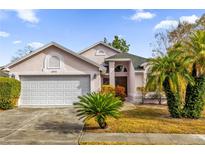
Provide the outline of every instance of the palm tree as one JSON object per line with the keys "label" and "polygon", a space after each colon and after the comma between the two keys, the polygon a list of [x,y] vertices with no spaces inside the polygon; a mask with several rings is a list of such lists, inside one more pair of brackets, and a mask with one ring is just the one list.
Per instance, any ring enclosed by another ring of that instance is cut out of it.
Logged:
{"label": "palm tree", "polygon": [[79,98],[79,102],[73,104],[76,109],[78,114],[76,115],[78,116],[85,121],[91,119],[91,118],[95,118],[101,129],[102,128],[106,128],[107,126],[106,119],[108,116],[116,118],[118,118],[120,114],[120,108],[121,108],[123,104],[121,100],[117,97],[114,97],[114,95],[109,93],[110,94],[106,93],[104,94],[102,93],[92,93],[87,95],[81,96]]}
{"label": "palm tree", "polygon": [[189,37],[189,40],[184,43],[182,47],[182,51],[184,54],[186,59],[189,60],[189,65],[190,71],[192,75],[195,80],[195,85],[191,85],[189,82],[186,89],[186,97],[185,99],[186,103],[184,107],[184,116],[191,118],[199,118],[203,109],[204,103],[205,103],[203,97],[204,97],[204,93],[203,91],[205,87],[205,38],[205,31],[201,30],[198,30]]}
{"label": "palm tree", "polygon": [[202,75],[205,75],[205,31],[199,30],[198,30],[189,37],[189,41],[187,41],[183,44],[182,49],[182,50],[185,54],[186,58],[189,59],[189,63],[191,64],[191,70],[192,74],[194,77],[198,77]]}
{"label": "palm tree", "polygon": [[177,51],[173,52],[169,52],[156,58],[150,59],[149,62],[148,79],[146,87],[149,88],[153,89],[154,88],[160,91],[164,90],[167,98],[167,102],[169,111],[172,117],[177,118],[181,117],[182,102],[180,101],[182,100],[179,92],[180,90],[180,82],[178,82],[182,79],[188,80],[188,81],[192,82],[192,79],[187,69],[186,68],[187,63],[186,59],[183,59],[180,52],[179,53],[176,49],[172,49]]}

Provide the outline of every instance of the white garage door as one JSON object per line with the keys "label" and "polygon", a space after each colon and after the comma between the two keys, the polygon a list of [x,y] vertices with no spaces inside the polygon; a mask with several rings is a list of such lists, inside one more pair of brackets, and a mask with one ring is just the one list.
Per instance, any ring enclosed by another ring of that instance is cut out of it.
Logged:
{"label": "white garage door", "polygon": [[78,98],[76,97],[86,94],[91,91],[90,90],[90,80],[89,76],[22,76],[20,77],[21,81],[21,85],[22,87],[21,92],[21,96],[20,105],[69,105],[74,104],[72,103],[78,100]]}

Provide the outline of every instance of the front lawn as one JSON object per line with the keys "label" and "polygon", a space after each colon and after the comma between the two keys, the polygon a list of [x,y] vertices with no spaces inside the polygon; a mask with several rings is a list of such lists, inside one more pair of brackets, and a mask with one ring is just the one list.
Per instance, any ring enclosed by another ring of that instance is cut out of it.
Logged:
{"label": "front lawn", "polygon": [[140,143],[128,142],[80,142],[80,145],[144,145]]}
{"label": "front lawn", "polygon": [[105,129],[100,129],[97,123],[92,119],[86,122],[84,130],[88,132],[97,132],[102,133],[100,132],[125,133],[175,133],[182,134],[180,133],[195,134],[205,134],[205,112],[203,112],[203,117],[199,119],[195,120],[189,119],[175,119],[170,117],[168,112],[167,110],[167,106],[163,105],[135,105],[137,106],[128,107],[127,106],[125,110],[121,111],[121,117],[118,119],[109,118],[107,119],[108,125],[109,128]]}

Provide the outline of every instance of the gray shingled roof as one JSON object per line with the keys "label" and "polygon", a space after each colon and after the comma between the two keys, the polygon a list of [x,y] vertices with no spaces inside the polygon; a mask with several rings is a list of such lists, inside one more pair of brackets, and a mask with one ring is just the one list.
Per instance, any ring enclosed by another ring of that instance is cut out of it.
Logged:
{"label": "gray shingled roof", "polygon": [[145,63],[147,60],[146,58],[138,56],[128,53],[119,53],[115,55],[107,58],[106,60],[113,59],[131,59],[134,66],[135,70],[143,69],[141,66],[141,64]]}

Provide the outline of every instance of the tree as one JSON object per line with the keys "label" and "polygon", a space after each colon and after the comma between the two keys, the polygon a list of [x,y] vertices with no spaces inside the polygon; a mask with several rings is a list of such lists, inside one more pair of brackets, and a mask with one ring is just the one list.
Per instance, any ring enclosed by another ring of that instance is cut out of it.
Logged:
{"label": "tree", "polygon": [[180,82],[179,84],[180,78],[185,79],[191,83],[192,83],[193,80],[190,75],[188,71],[186,66],[187,64],[186,60],[179,58],[181,53],[177,51],[173,52],[171,52],[164,54],[156,58],[154,58],[150,59],[148,63],[149,67],[146,87],[160,89],[160,92],[163,89],[165,92],[167,99],[168,108],[170,113],[172,117],[177,118],[181,117],[181,113],[182,107],[181,97],[182,97],[179,92],[180,86]]}
{"label": "tree", "polygon": [[129,50],[130,44],[127,44],[126,40],[122,38],[120,38],[116,35],[115,37],[114,35],[114,38],[112,42],[110,44],[107,40],[107,38],[104,38],[104,43],[105,43],[117,49],[118,49],[123,52],[128,52]]}
{"label": "tree", "polygon": [[142,105],[143,103],[144,105],[145,97],[148,91],[147,90],[144,86],[140,87],[137,87],[136,91],[137,90],[141,92]]}
{"label": "tree", "polygon": [[[155,35],[156,42],[156,46],[154,48],[153,53],[158,53],[154,55],[156,60],[160,58],[163,54],[168,55],[178,52],[180,53],[176,60],[180,63],[176,64],[185,70],[186,70],[187,78],[182,77],[178,78],[178,83],[180,83],[177,89],[178,93],[177,95],[173,94],[172,88],[172,84],[166,84],[169,83],[168,79],[164,81],[162,85],[167,97],[167,99],[173,99],[177,100],[176,96],[179,95],[179,101],[182,106],[181,111],[181,116],[191,118],[199,118],[203,109],[205,98],[205,93],[204,95],[205,87],[205,62],[204,64],[205,58],[205,14],[193,24],[188,23],[184,22],[179,24],[177,28],[170,31],[166,31],[165,33],[159,33]],[[160,87],[159,86],[160,81],[155,80],[156,87]],[[188,76],[191,77],[191,80],[187,79]],[[172,104],[176,108],[177,108],[176,104]],[[168,100],[168,107],[170,101]],[[151,73],[150,79],[152,75]]]}
{"label": "tree", "polygon": [[189,40],[189,36],[193,33],[198,30],[205,30],[205,14],[203,15],[202,15],[200,19],[198,19],[195,23],[181,22],[180,22],[176,28],[171,31],[167,32],[168,38],[169,38],[169,42],[171,42],[173,44]]}
{"label": "tree", "polygon": [[154,47],[153,48],[152,53],[153,57],[157,57],[162,55],[166,53],[170,47],[171,46],[169,40],[169,39],[166,32],[158,32],[160,33],[156,33],[154,37],[155,39],[155,43],[153,43],[150,45]]}
{"label": "tree", "polygon": [[24,56],[29,54],[30,53],[34,51],[34,50],[31,46],[27,46],[23,49],[19,49],[16,53],[16,56],[12,57],[12,58],[11,62],[15,61]]}
{"label": "tree", "polygon": [[191,85],[189,82],[186,89],[186,103],[184,107],[184,116],[191,118],[199,118],[203,109],[205,102],[204,98],[205,82],[205,31],[201,30],[199,30],[195,32],[189,37],[189,41],[185,41],[182,47],[181,51],[185,54],[185,58],[189,60],[189,65],[190,71],[192,75],[195,80],[195,85]]}

